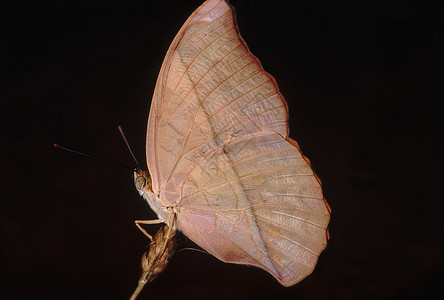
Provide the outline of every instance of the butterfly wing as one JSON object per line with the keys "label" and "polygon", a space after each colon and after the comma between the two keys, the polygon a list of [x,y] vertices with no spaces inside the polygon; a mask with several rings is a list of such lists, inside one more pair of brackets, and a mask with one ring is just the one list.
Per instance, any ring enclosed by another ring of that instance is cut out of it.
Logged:
{"label": "butterfly wing", "polygon": [[273,274],[283,285],[293,285],[312,272],[321,251],[325,248],[327,240],[326,231],[330,215],[327,207],[324,202],[321,187],[309,164],[296,146],[275,133],[266,133],[241,138],[218,147],[196,165],[189,174],[182,188],[182,200],[178,217],[179,228],[190,238],[222,261],[254,265],[262,268]]}
{"label": "butterfly wing", "polygon": [[233,138],[257,132],[276,132],[286,137],[288,133],[286,104],[279,92],[273,78],[263,70],[259,62],[250,52],[238,33],[231,7],[224,0],[209,0],[196,10],[185,23],[170,46],[161,69],[153,96],[148,124],[147,141],[147,162],[153,182],[154,193],[163,190],[168,181],[172,181],[172,176],[179,173],[188,166],[194,164],[210,150]]}
{"label": "butterfly wing", "polygon": [[319,254],[326,245],[326,230],[329,220],[329,211],[322,195],[321,185],[296,143],[288,139],[287,107],[272,76],[265,72],[259,62],[249,51],[238,32],[231,7],[224,0],[208,0],[191,15],[173,41],[164,60],[153,97],[148,125],[147,144],[147,159],[153,182],[153,189],[164,205],[174,205],[178,207],[177,222],[179,229],[200,246],[220,259],[227,262],[255,265],[269,271],[284,285],[292,285],[310,273],[315,265]]}

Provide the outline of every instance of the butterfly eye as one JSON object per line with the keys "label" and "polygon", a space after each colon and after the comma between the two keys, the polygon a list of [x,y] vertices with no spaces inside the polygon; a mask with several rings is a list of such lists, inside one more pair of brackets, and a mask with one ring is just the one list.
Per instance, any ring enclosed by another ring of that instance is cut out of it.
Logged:
{"label": "butterfly eye", "polygon": [[144,176],[138,176],[135,180],[136,189],[138,190],[142,190],[146,184],[146,180]]}

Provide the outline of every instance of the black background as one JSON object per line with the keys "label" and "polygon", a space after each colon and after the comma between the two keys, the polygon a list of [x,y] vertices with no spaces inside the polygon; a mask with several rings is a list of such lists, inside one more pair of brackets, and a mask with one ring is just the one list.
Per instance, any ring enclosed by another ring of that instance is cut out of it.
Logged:
{"label": "black background", "polygon": [[[290,136],[298,141],[323,183],[325,195],[333,211],[330,225],[331,239],[313,274],[293,287],[285,288],[264,271],[252,267],[224,264],[212,256],[194,251],[182,251],[176,254],[166,271],[146,288],[140,299],[271,299],[352,299],[423,298],[442,291],[443,276],[442,207],[441,112],[437,104],[442,101],[443,69],[442,1],[284,1],[232,0],[242,36],[263,65],[276,79],[289,107]],[[139,260],[148,242],[133,224],[134,219],[151,219],[153,214],[134,188],[131,171],[52,148],[55,143],[134,165],[117,131],[117,125],[122,125],[137,157],[145,164],[145,134],[151,96],[162,60],[170,43],[182,24],[201,1],[47,1],[43,0],[2,5],[3,26],[0,68],[4,77],[1,98],[1,129],[0,151],[2,162],[0,224],[1,278],[0,299],[127,299],[135,288],[140,273]]]}

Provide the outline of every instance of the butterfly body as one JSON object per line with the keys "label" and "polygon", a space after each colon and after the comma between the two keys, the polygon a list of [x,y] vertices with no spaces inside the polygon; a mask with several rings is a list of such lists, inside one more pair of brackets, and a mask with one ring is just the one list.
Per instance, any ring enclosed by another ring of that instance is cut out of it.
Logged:
{"label": "butterfly body", "polygon": [[159,194],[155,194],[152,189],[151,180],[149,173],[145,171],[140,170],[134,172],[134,180],[136,188],[141,196],[146,200],[150,207],[157,215],[162,222],[171,226],[172,228],[173,224],[169,224],[171,220],[175,220],[170,216],[176,212],[176,207],[164,205],[160,200]]}

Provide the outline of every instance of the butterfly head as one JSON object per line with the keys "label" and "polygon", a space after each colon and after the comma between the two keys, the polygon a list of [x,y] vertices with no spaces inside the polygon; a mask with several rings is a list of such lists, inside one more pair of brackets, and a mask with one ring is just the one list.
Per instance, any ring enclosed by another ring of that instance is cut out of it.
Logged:
{"label": "butterfly head", "polygon": [[151,192],[152,193],[153,192],[152,187],[152,181],[148,171],[138,170],[134,171],[134,181],[136,188],[142,197],[147,190]]}

